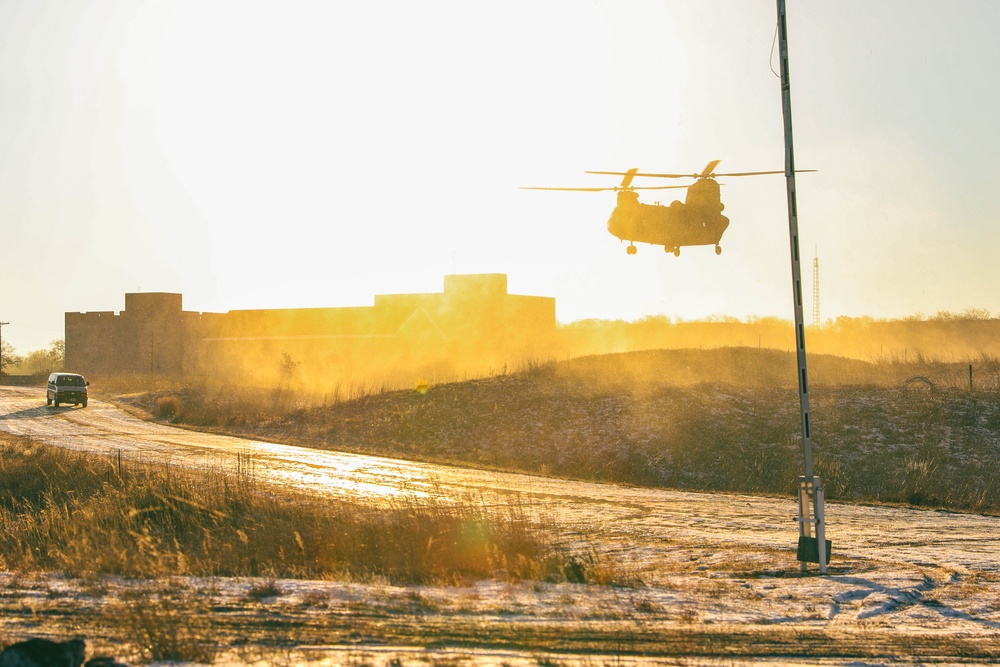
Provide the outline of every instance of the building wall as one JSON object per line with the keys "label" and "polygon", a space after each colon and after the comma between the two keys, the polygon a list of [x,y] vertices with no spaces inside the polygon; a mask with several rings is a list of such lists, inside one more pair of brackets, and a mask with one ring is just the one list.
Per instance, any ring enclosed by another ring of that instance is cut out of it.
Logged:
{"label": "building wall", "polygon": [[66,367],[75,371],[94,374],[135,373],[174,374],[182,372],[185,341],[181,295],[168,293],[136,293],[125,295],[126,309],[119,314],[110,312],[65,313]]}
{"label": "building wall", "polygon": [[507,280],[505,274],[446,275],[443,293],[376,296],[372,307],[245,310],[216,313],[184,312],[180,293],[127,293],[123,312],[66,313],[66,368],[85,373],[222,374],[235,380],[251,378],[262,384],[293,378],[306,383],[331,378],[386,376],[396,373],[480,373],[552,356],[556,326],[554,298],[507,294]]}
{"label": "building wall", "polygon": [[65,317],[65,368],[84,373],[107,372],[119,372],[118,360],[123,356],[118,349],[121,345],[119,334],[119,317],[113,312],[100,312],[78,313],[66,312]]}

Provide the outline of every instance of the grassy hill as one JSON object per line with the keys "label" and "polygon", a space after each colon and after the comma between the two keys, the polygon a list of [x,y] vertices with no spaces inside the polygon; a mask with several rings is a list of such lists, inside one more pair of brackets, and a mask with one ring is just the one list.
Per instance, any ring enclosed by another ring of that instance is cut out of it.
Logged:
{"label": "grassy hill", "polygon": [[[433,386],[425,394],[413,390],[384,392],[326,405],[312,404],[286,391],[201,387],[129,396],[127,403],[179,424],[315,447],[628,484],[689,489],[792,495],[802,467],[796,364],[793,354],[769,349],[721,348],[705,350],[657,350],[586,357],[543,365],[520,372]],[[813,436],[817,472],[825,481],[828,499],[912,504],[984,512],[1000,512],[1000,491],[995,482],[1000,470],[1000,394],[993,390],[968,391],[968,363],[904,362],[874,363],[816,354],[809,359]],[[976,363],[977,386],[996,387],[997,363],[984,358]]]}

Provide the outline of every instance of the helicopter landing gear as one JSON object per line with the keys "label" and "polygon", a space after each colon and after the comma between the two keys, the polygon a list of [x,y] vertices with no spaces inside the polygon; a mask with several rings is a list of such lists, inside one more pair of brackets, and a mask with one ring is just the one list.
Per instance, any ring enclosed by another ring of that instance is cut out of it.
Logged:
{"label": "helicopter landing gear", "polygon": [[627,254],[631,255],[635,255],[637,252],[637,247],[633,244],[630,243],[626,250]]}
{"label": "helicopter landing gear", "polygon": [[716,245],[715,248],[715,254],[717,255],[721,255],[722,251],[722,249],[720,245]]}

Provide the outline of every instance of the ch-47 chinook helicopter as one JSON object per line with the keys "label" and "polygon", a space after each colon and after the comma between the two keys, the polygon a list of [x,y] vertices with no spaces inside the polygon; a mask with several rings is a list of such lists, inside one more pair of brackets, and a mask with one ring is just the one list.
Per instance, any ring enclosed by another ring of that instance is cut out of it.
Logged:
{"label": "ch-47 chinook helicopter", "polygon": [[[617,205],[608,221],[608,231],[623,241],[628,241],[627,253],[631,255],[637,253],[636,242],[663,246],[666,252],[679,256],[681,246],[714,245],[716,254],[721,254],[720,241],[729,224],[729,219],[721,213],[725,207],[721,202],[720,187],[715,177],[746,176],[786,173],[782,171],[766,171],[717,174],[714,170],[720,161],[716,160],[709,163],[700,174],[669,174],[640,172],[634,168],[625,172],[589,171],[585,173],[623,176],[621,184],[613,187],[592,187],[580,188],[558,187],[527,187],[522,189],[573,191],[617,191]],[[675,201],[668,205],[640,203],[637,190],[687,188],[685,202]],[[636,176],[660,178],[694,178],[695,182],[689,185],[665,186],[633,186],[632,181]]]}

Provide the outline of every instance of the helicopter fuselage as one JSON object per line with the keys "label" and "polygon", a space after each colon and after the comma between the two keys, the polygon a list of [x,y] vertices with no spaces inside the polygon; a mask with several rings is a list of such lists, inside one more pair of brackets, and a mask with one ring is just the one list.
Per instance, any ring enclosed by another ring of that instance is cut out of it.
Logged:
{"label": "helicopter fuselage", "polygon": [[718,183],[712,179],[703,179],[689,186],[685,202],[675,201],[668,205],[640,203],[638,192],[631,190],[618,191],[617,205],[608,221],[608,231],[619,239],[630,242],[629,253],[634,254],[636,242],[663,246],[666,251],[679,254],[681,246],[714,245],[717,253],[721,252],[720,241],[729,224],[729,219],[721,213],[725,206],[721,202]]}

